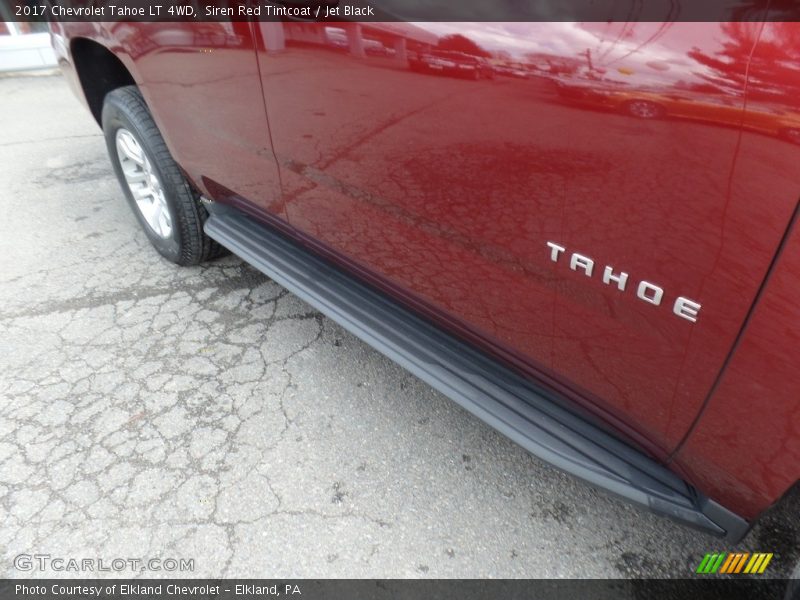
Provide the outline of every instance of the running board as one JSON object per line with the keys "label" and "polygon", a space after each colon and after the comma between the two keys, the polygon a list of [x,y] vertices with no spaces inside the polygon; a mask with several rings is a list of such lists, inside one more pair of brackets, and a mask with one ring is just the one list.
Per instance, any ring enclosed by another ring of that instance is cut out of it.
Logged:
{"label": "running board", "polygon": [[236,209],[215,204],[204,229],[209,236],[306,302],[523,447],[536,457],[591,484],[653,511],[712,534],[734,540],[740,539],[748,530],[747,522],[701,494],[665,467],[564,407],[553,393],[537,386],[478,350],[450,335],[276,231],[251,219]]}

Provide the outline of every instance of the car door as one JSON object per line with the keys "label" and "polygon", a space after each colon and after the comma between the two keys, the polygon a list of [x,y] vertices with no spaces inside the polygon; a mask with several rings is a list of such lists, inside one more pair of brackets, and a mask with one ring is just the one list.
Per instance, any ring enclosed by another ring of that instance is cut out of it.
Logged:
{"label": "car door", "polygon": [[109,26],[108,35],[118,46],[115,50],[132,72],[174,157],[203,193],[214,200],[237,202],[252,209],[281,216],[279,174],[271,148],[251,25],[243,22],[202,22],[175,21],[168,22],[117,23]]}
{"label": "car door", "polygon": [[[777,179],[754,185],[752,175],[763,156],[740,151],[741,122],[730,124],[730,110],[745,114],[746,64],[759,35],[759,24],[673,23],[342,23],[285,23],[261,24],[260,68],[287,218],[322,251],[528,375],[551,384],[569,398],[663,457],[675,449],[697,416],[737,336],[785,228],[798,193]],[[419,66],[434,49],[482,56],[493,66],[490,77]],[[691,118],[671,114],[661,97],[685,91],[707,107]],[[771,151],[796,157],[797,147],[770,137]],[[724,106],[725,118],[714,118],[714,106]]]}

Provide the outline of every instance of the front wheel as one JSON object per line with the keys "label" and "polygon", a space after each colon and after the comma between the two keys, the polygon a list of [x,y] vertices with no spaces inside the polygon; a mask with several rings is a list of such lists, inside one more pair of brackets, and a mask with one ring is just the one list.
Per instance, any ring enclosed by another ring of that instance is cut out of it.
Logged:
{"label": "front wheel", "polygon": [[203,225],[208,216],[206,209],[200,204],[199,198],[174,161],[137,87],[127,86],[112,91],[105,97],[102,115],[102,124],[107,147],[115,172],[130,205],[149,239],[158,252],[168,260],[180,265],[194,265],[221,254],[223,249],[203,232]]}

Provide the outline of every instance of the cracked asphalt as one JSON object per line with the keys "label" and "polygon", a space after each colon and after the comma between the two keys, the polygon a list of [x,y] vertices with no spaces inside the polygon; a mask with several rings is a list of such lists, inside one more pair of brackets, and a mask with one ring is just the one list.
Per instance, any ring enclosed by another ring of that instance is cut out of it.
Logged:
{"label": "cracked asphalt", "polygon": [[[608,497],[540,462],[233,256],[196,268],[179,268],[162,260],[152,249],[121,196],[98,127],[59,77],[0,78],[0,411],[0,571],[4,577],[78,576],[46,569],[18,570],[13,561],[19,554],[49,554],[54,557],[195,559],[194,572],[118,572],[110,575],[221,577],[625,577],[688,576],[705,552],[734,548]],[[779,512],[766,518],[739,548],[778,552],[773,575],[791,571],[797,546],[796,515]]]}

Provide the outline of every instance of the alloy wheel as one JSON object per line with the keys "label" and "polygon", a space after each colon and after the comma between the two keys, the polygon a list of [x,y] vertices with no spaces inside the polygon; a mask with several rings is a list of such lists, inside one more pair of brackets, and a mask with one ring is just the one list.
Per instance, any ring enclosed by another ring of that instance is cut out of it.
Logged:
{"label": "alloy wheel", "polygon": [[124,177],[139,210],[149,227],[159,236],[164,239],[170,239],[173,233],[172,222],[162,184],[142,146],[131,132],[121,127],[116,134],[116,146],[118,156]]}

